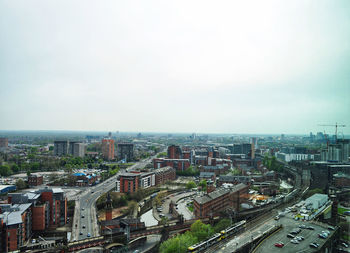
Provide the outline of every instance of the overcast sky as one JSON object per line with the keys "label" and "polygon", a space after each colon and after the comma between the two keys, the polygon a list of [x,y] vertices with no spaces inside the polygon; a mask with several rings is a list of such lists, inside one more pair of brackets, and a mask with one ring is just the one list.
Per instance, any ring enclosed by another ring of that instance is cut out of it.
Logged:
{"label": "overcast sky", "polygon": [[92,1],[83,0],[35,1],[0,0],[0,130],[79,130],[226,133],[287,133],[305,134],[318,131],[334,134],[334,128],[317,126],[323,124],[343,123],[348,126],[340,131],[350,134],[350,1],[319,0],[311,1],[192,1],[188,0]]}

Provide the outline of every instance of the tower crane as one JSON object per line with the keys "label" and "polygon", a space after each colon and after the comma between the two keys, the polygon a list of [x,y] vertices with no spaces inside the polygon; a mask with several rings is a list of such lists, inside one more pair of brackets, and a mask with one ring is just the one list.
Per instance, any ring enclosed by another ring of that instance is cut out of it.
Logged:
{"label": "tower crane", "polygon": [[346,127],[346,125],[336,123],[332,125],[330,124],[319,124],[319,126],[328,126],[335,127],[335,139],[337,142],[337,135],[338,127]]}

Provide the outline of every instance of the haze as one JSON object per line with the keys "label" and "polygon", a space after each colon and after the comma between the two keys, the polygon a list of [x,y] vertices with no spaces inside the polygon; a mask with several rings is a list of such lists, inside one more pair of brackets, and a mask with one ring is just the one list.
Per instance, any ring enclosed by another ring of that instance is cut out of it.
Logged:
{"label": "haze", "polygon": [[340,123],[348,125],[340,131],[350,134],[350,1],[148,1],[9,1],[0,0],[0,130],[70,130],[176,132],[237,133],[290,133],[301,134],[320,131],[334,134],[334,129],[316,125]]}

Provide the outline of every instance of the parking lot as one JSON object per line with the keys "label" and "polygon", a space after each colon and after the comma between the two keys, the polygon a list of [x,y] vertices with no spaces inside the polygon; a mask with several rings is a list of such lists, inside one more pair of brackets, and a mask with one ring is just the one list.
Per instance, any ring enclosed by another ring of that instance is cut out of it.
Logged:
{"label": "parking lot", "polygon": [[[329,238],[333,235],[334,231],[330,229],[326,226],[325,227],[315,223],[306,221],[297,221],[288,217],[283,217],[276,221],[275,220],[276,224],[281,224],[283,225],[282,229],[278,232],[273,234],[262,242],[255,252],[261,252],[259,253],[268,252],[276,252],[280,251],[293,253],[298,252],[317,252]],[[288,236],[293,230],[297,230],[300,229],[300,233],[296,233],[293,235],[305,238],[299,241],[289,237]],[[319,234],[323,231],[326,231],[327,229],[330,233],[326,239],[319,238]],[[284,246],[280,248],[275,246],[275,243],[280,243],[278,242],[282,242]],[[320,245],[316,248],[314,248],[309,245],[312,243],[316,243]],[[311,227],[314,229],[307,229],[307,227]],[[292,239],[294,242],[293,244]]]}

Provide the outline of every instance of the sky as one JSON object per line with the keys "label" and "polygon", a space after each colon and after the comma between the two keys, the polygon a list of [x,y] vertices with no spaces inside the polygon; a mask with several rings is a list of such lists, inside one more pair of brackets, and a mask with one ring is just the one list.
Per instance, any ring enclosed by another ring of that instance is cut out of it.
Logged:
{"label": "sky", "polygon": [[235,133],[263,133],[306,134],[319,131],[334,134],[335,128],[318,125],[339,123],[347,125],[339,131],[350,135],[350,0],[242,1],[204,1],[178,0],[174,1],[154,0],[115,1],[65,0],[56,1],[36,0],[0,0],[0,130],[77,130],[155,132]]}

